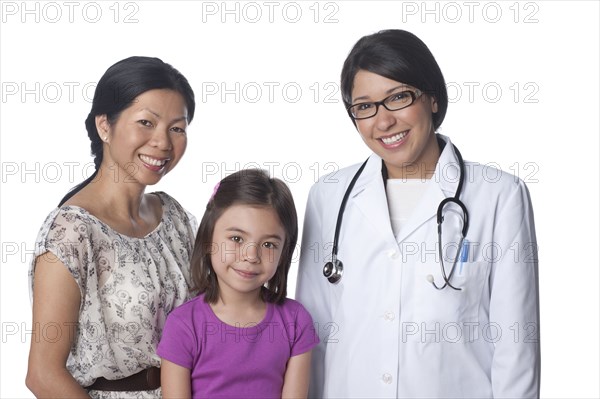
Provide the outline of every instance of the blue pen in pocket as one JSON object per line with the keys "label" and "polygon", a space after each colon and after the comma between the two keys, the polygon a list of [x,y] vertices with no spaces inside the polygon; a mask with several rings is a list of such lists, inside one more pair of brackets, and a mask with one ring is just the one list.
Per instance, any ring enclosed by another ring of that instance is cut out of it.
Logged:
{"label": "blue pen in pocket", "polygon": [[469,249],[469,241],[465,238],[462,245],[460,256],[460,265],[459,274],[462,275],[463,265],[463,263],[468,261]]}

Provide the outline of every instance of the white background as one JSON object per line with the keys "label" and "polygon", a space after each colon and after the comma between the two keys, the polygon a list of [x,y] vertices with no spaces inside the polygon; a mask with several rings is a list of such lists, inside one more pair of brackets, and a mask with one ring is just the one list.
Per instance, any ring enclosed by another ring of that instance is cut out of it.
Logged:
{"label": "white background", "polygon": [[[182,163],[155,188],[169,192],[200,219],[215,182],[234,170],[259,164],[290,183],[301,219],[309,189],[316,176],[363,160],[369,153],[345,113],[337,89],[342,63],[353,44],[362,36],[386,28],[404,28],[420,36],[434,53],[448,82],[451,101],[441,132],[450,136],[466,159],[490,164],[525,179],[533,201],[539,246],[541,306],[543,398],[599,397],[598,191],[599,179],[599,3],[595,1],[403,2],[399,1],[275,2],[170,2],[162,1],[112,2],[3,2],[2,7],[0,65],[2,92],[0,117],[2,178],[1,205],[1,398],[31,397],[24,384],[31,324],[27,271],[36,234],[45,217],[68,190],[91,172],[88,140],[84,127],[95,83],[111,64],[130,55],[154,55],[177,67],[189,80],[197,96],[196,116],[188,132],[189,145]],[[293,295],[296,271],[295,264],[288,280]]]}

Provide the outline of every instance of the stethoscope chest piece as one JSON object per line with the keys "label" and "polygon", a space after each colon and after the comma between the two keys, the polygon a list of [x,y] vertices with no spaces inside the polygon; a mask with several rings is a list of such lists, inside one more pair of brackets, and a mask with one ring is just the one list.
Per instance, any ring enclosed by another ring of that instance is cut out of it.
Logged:
{"label": "stethoscope chest piece", "polygon": [[332,262],[327,262],[323,268],[323,275],[327,278],[330,283],[335,284],[339,283],[342,277],[343,273],[343,263],[335,258]]}

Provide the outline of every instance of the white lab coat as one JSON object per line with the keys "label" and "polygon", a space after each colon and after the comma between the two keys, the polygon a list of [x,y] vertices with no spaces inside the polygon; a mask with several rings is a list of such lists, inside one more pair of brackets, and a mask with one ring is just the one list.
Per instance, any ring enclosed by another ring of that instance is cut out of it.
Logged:
{"label": "white lab coat", "polygon": [[[438,285],[443,284],[439,263],[436,212],[441,200],[455,194],[458,181],[458,161],[451,145],[446,145],[423,197],[415,212],[394,238],[392,231],[385,190],[381,174],[382,159],[373,154],[352,191],[345,210],[339,241],[338,257],[344,264],[343,279],[336,285],[330,284],[322,274],[323,264],[331,258],[331,250],[339,207],[345,190],[360,165],[348,167],[321,179],[311,189],[306,212],[296,298],[312,313],[322,343],[313,352],[310,397],[348,398],[441,397],[461,398],[522,397],[539,397],[540,370],[537,247],[529,194],[524,183],[514,176],[486,166],[466,161],[466,180],[460,197],[468,209],[470,226],[466,237],[469,241],[468,259],[461,266],[459,261],[450,283],[463,289],[456,291],[448,287],[438,292],[426,278],[431,274]],[[451,206],[445,210],[442,241],[447,274],[456,255],[461,225],[455,209]],[[450,144],[448,137],[439,136]]]}

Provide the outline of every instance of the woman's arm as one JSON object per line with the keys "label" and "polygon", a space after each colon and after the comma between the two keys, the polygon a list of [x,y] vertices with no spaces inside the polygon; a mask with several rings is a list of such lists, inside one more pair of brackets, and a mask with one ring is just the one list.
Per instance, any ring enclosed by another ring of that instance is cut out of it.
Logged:
{"label": "woman's arm", "polygon": [[293,398],[307,398],[310,376],[311,351],[307,351],[307,352],[291,357],[288,362],[284,379],[282,394],[282,399]]}
{"label": "woman's arm", "polygon": [[494,343],[494,351],[491,374],[493,397],[539,398],[540,390],[540,361],[538,268],[537,245],[531,201],[525,184],[520,180],[517,185],[508,195],[504,202],[504,207],[499,211],[497,224],[494,228],[494,242],[504,253],[493,265],[489,315],[490,324],[498,328],[501,333]]}
{"label": "woman's arm", "polygon": [[186,399],[191,398],[191,373],[189,369],[178,365],[163,358],[161,361],[161,378],[162,394],[164,399],[174,398],[181,399]]}
{"label": "woman's arm", "polygon": [[69,372],[66,367],[66,363],[75,335],[78,320],[81,297],[78,285],[68,271],[66,266],[49,252],[37,257],[34,277],[33,300],[33,319],[31,343],[26,381],[26,385],[36,397],[89,398],[88,394],[78,383]]}

